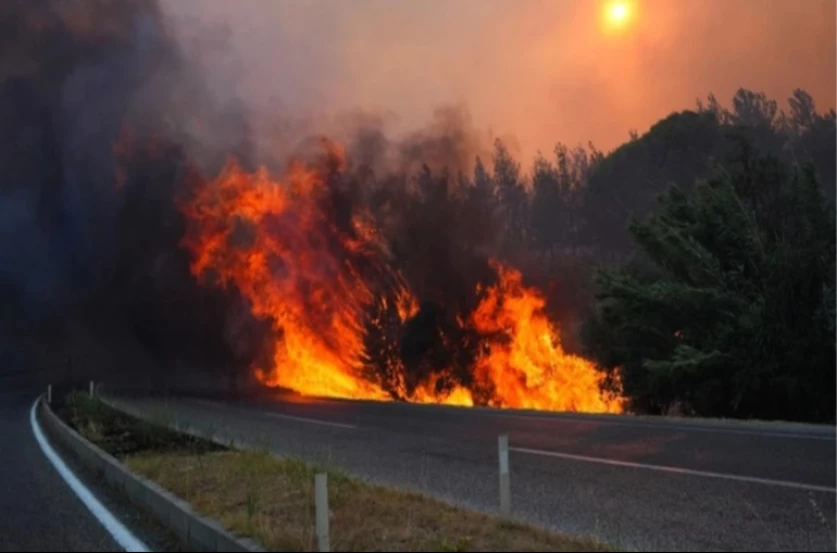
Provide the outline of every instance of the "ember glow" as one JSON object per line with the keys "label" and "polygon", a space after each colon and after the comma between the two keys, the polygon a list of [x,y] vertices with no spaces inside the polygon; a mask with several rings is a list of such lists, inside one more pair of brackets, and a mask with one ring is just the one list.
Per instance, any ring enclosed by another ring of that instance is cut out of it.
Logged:
{"label": "ember glow", "polygon": [[[265,168],[249,173],[231,160],[217,178],[202,183],[193,199],[182,206],[189,225],[183,244],[192,252],[192,273],[200,279],[236,289],[249,301],[254,316],[272,322],[272,364],[253,368],[261,382],[312,396],[450,404],[595,412],[621,412],[621,402],[600,391],[602,376],[590,362],[562,351],[556,328],[544,314],[545,300],[536,289],[525,286],[521,272],[491,260],[497,282],[474,284],[475,309],[456,318],[457,333],[436,332],[445,350],[472,351],[466,377],[452,367],[438,367],[411,377],[402,360],[400,341],[420,312],[420,302],[393,261],[389,249],[370,212],[355,205],[350,210],[338,208],[344,159],[339,146],[323,141],[325,153],[316,163],[291,163],[281,180],[273,178]],[[462,336],[474,337],[465,344],[453,342]]]}

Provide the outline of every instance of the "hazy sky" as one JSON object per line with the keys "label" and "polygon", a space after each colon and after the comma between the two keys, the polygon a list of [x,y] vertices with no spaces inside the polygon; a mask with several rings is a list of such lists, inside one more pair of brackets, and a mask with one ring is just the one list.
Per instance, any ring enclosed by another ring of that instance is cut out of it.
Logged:
{"label": "hazy sky", "polygon": [[[605,151],[624,141],[632,127],[642,132],[658,119],[675,110],[693,108],[696,99],[713,91],[725,105],[739,86],[761,90],[783,102],[797,86],[810,91],[821,109],[835,106],[835,0],[624,0],[630,5],[631,19],[618,31],[603,25],[604,0],[235,0],[163,0],[168,10],[175,14],[193,16],[204,25],[228,24],[237,60],[245,72],[234,92],[255,106],[277,97],[295,112],[336,112],[355,109],[390,113],[403,129],[423,124],[439,104],[464,104],[478,127],[499,136],[513,136],[526,156],[539,148],[548,151],[557,140],[574,144],[591,140]],[[219,60],[215,86],[229,86],[228,64]]]}

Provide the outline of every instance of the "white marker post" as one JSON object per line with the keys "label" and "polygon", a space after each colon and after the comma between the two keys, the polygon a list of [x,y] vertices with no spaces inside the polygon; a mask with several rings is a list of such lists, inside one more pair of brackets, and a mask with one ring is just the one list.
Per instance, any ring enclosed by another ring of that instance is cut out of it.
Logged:
{"label": "white marker post", "polygon": [[89,383],[89,393],[90,397],[94,397],[95,393],[95,385],[93,380],[92,379]]}
{"label": "white marker post", "polygon": [[327,474],[323,473],[315,474],[315,507],[316,527],[317,543],[319,552],[330,552],[329,527],[329,511],[327,481]]}
{"label": "white marker post", "polygon": [[499,472],[500,495],[500,515],[506,518],[510,516],[511,507],[510,484],[509,461],[509,444],[507,435],[501,435],[498,440],[499,444]]}

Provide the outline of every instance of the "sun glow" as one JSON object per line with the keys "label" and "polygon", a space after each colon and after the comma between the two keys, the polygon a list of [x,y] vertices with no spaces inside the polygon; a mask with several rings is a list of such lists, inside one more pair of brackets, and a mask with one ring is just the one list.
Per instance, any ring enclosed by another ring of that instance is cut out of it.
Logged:
{"label": "sun glow", "polygon": [[632,6],[627,0],[615,0],[605,5],[604,10],[604,17],[606,25],[609,29],[618,29],[627,25],[632,18],[633,11]]}

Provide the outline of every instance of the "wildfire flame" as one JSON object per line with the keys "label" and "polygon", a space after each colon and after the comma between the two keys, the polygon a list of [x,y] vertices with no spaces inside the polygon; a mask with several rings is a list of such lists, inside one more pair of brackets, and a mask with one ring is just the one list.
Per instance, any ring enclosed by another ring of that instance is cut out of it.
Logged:
{"label": "wildfire flame", "polygon": [[601,376],[592,363],[582,358],[564,352],[554,326],[543,313],[546,301],[537,290],[524,286],[521,272],[493,263],[499,275],[499,283],[486,289],[484,297],[471,317],[471,322],[480,333],[497,337],[488,341],[486,351],[477,361],[475,369],[478,380],[491,383],[494,387],[495,397],[492,404],[499,407],[507,407],[565,411],[602,412],[621,412],[621,402],[600,392]]}
{"label": "wildfire flame", "polygon": [[[481,336],[472,372],[472,389],[461,382],[449,382],[444,371],[434,373],[408,388],[396,338],[387,334],[387,312],[399,328],[419,313],[419,303],[402,275],[391,265],[386,245],[370,216],[359,209],[347,217],[335,212],[331,196],[343,163],[340,148],[325,142],[327,164],[292,163],[281,181],[273,178],[265,168],[249,173],[231,160],[217,178],[204,182],[192,200],[182,206],[189,225],[183,242],[193,255],[191,270],[196,276],[216,279],[221,286],[233,286],[250,302],[253,315],[270,321],[275,331],[272,366],[254,368],[264,384],[289,388],[306,395],[382,400],[400,399],[423,403],[442,403],[469,406],[482,402],[492,406],[597,412],[620,412],[621,402],[600,392],[602,376],[590,362],[563,352],[555,328],[543,312],[545,301],[537,290],[524,286],[520,272],[493,261],[498,278],[495,284],[477,287],[478,306],[472,313],[459,317],[459,325]],[[385,360],[370,359],[366,342],[371,333],[380,334]],[[384,362],[386,379],[369,367]]]}

